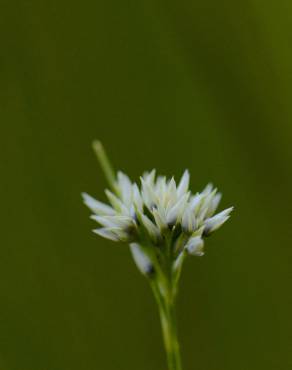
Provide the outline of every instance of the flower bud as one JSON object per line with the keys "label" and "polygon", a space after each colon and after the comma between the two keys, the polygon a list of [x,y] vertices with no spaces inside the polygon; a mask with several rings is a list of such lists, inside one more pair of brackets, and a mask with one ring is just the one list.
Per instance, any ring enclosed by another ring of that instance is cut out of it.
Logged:
{"label": "flower bud", "polygon": [[190,239],[186,245],[185,247],[189,254],[197,256],[201,256],[204,255],[204,251],[203,250],[204,246],[204,242],[200,236],[196,236],[191,238]]}
{"label": "flower bud", "polygon": [[140,245],[136,243],[131,243],[130,245],[130,249],[135,263],[138,268],[143,275],[151,276],[154,272],[154,268],[153,265],[148,257],[143,251]]}

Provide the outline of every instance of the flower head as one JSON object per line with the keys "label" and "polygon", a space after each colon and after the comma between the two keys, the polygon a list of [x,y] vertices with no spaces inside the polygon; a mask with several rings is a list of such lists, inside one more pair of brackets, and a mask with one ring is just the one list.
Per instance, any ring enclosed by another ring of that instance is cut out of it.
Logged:
{"label": "flower head", "polygon": [[190,174],[186,169],[177,185],[173,177],[168,179],[164,176],[156,176],[156,171],[152,170],[141,177],[140,185],[131,181],[128,176],[121,172],[117,173],[114,186],[115,192],[107,189],[105,193],[109,201],[109,205],[98,201],[87,194],[83,193],[84,202],[94,214],[90,217],[101,226],[93,232],[111,240],[137,244],[162,246],[166,240],[172,240],[176,255],[184,249],[190,254],[197,255],[203,255],[203,237],[209,235],[227,221],[233,208],[229,208],[215,215],[221,196],[210,183],[200,192],[193,195],[189,189]]}
{"label": "flower head", "polygon": [[179,349],[174,318],[174,309],[183,262],[187,255],[202,256],[204,252],[204,238],[210,235],[227,221],[233,208],[231,207],[215,214],[222,196],[210,183],[200,192],[193,194],[189,189],[190,176],[187,169],[183,174],[178,184],[173,177],[168,179],[164,176],[157,176],[155,170],[143,174],[138,183],[131,181],[128,176],[121,172],[115,173],[100,142],[94,142],[94,149],[110,186],[105,192],[108,199],[108,204],[98,201],[86,193],[82,194],[84,202],[94,214],[90,217],[100,225],[93,231],[101,236],[114,241],[120,241],[129,244],[133,259],[141,273],[148,278],[158,304],[162,325],[164,340],[166,347],[169,369],[181,369]]}

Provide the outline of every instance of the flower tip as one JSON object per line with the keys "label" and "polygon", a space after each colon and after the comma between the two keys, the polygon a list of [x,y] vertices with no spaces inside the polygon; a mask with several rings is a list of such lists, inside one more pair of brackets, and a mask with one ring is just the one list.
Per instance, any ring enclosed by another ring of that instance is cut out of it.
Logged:
{"label": "flower tip", "polygon": [[89,194],[85,192],[81,192],[81,196],[83,201],[85,204],[86,205],[87,205],[91,202],[94,201],[94,198],[89,195]]}
{"label": "flower tip", "polygon": [[189,178],[190,177],[190,173],[188,169],[185,169],[183,173],[182,178],[186,177]]}
{"label": "flower tip", "polygon": [[227,217],[230,217],[231,211],[232,213],[235,207],[233,206],[230,207],[225,210],[221,212],[221,214]]}
{"label": "flower tip", "polygon": [[87,205],[89,208],[95,201],[95,199],[88,194],[89,193],[83,192],[82,191],[81,196],[83,201],[85,205]]}
{"label": "flower tip", "polygon": [[81,192],[81,196],[83,200],[87,200],[86,199],[88,195],[86,192]]}
{"label": "flower tip", "polygon": [[100,157],[103,157],[105,152],[102,142],[98,140],[94,140],[92,143],[92,148],[96,155],[99,160],[100,160]]}

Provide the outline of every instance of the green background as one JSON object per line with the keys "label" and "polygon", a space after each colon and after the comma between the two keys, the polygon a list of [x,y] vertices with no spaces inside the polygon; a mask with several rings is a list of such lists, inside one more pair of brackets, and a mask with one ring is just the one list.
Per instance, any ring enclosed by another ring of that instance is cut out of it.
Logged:
{"label": "green background", "polygon": [[155,167],[163,174],[179,176],[186,167],[192,172],[192,190],[199,190],[210,180],[224,193],[222,207],[235,205],[236,209],[230,221],[207,242],[207,254],[202,258],[189,258],[184,269],[178,309],[179,329],[185,370],[286,370],[292,367],[291,233],[292,141],[292,1],[239,0],[175,1],[156,0],[128,1],[92,1],[38,0],[15,1],[2,0],[0,17],[1,228],[0,269],[0,370],[132,370],[166,369],[158,316],[149,288],[134,266],[127,247],[103,240],[90,232],[94,225],[81,201],[80,192],[85,191],[103,200],[106,183],[91,150],[91,141],[96,138],[102,140],[116,166],[135,179],[145,170]]}

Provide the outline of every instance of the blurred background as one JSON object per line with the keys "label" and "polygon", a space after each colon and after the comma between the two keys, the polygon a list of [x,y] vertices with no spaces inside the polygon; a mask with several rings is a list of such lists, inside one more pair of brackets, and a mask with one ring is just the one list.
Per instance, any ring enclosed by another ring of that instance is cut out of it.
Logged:
{"label": "blurred background", "polygon": [[192,1],[188,0],[96,1],[70,2],[63,0],[5,1],[1,3],[0,32],[1,210],[0,286],[0,370],[111,370],[122,369],[157,370],[166,369],[157,310],[149,288],[132,261],[127,247],[104,240],[90,232],[95,224],[89,219],[89,211],[82,205],[80,193],[85,190],[103,201],[106,182],[91,150],[91,141],[96,138],[102,140],[115,165],[136,180],[143,171],[155,167],[162,174],[180,176],[186,167],[191,171],[193,191],[200,190],[211,180],[224,194],[222,207],[234,205],[236,209],[230,221],[208,241],[205,258],[188,258],[183,274],[178,311],[179,330],[185,370],[286,370],[292,367],[291,231],[292,87],[292,4],[289,0]]}

